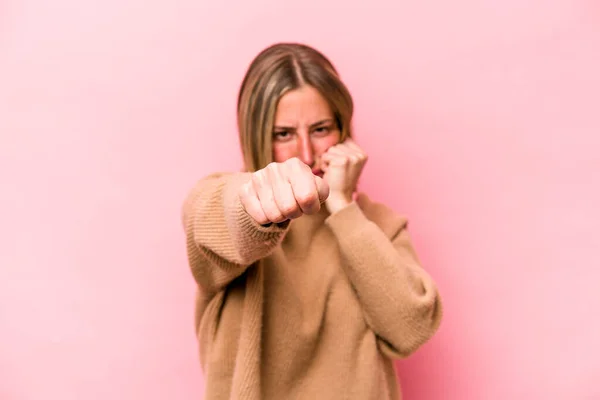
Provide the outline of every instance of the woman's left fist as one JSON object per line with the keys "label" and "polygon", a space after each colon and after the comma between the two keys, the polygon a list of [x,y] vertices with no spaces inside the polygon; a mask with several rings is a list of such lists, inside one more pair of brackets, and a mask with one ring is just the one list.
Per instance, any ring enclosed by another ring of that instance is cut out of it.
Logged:
{"label": "woman's left fist", "polygon": [[322,167],[324,174],[324,178],[330,186],[330,195],[326,201],[326,205],[332,214],[351,203],[363,168],[367,161],[368,156],[350,137],[343,142],[329,148],[322,156]]}

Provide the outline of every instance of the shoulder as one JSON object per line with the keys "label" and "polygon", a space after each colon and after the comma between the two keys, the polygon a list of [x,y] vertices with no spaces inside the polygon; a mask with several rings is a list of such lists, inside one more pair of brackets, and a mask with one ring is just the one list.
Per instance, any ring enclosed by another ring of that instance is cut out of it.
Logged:
{"label": "shoulder", "polygon": [[406,227],[408,223],[408,217],[398,213],[390,207],[380,202],[374,201],[365,193],[361,192],[357,196],[355,200],[359,207],[368,219],[377,225],[390,237],[395,236],[400,231]]}

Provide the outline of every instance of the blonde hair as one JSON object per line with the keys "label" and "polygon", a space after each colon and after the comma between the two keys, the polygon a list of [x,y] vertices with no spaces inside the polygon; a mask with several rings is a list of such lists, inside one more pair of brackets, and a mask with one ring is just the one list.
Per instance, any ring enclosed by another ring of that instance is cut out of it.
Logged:
{"label": "blonde hair", "polygon": [[289,91],[307,85],[314,87],[327,101],[334,115],[341,134],[341,142],[351,135],[351,121],[353,113],[353,101],[349,91],[340,78],[332,63],[321,53],[315,49],[303,44],[291,43],[279,43],[270,46],[259,53],[251,63],[242,82],[238,96],[237,115],[240,143],[246,171],[253,172],[263,168],[272,161],[272,133],[276,108],[280,98]]}

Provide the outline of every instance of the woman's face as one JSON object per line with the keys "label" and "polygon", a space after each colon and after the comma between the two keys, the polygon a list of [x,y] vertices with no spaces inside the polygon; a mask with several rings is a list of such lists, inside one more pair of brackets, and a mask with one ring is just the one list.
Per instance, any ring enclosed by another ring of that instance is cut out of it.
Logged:
{"label": "woman's face", "polygon": [[340,131],[333,114],[325,98],[313,87],[306,85],[298,89],[293,90],[285,94],[280,98],[275,115],[273,135],[273,158],[275,162],[283,162],[290,158],[296,157],[312,168],[314,175],[324,176],[321,167],[321,156],[332,146],[340,142]]}

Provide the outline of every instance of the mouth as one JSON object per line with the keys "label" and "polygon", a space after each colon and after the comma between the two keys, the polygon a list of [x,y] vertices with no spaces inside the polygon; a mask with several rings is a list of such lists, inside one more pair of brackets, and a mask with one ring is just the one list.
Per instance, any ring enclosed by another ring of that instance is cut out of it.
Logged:
{"label": "mouth", "polygon": [[320,169],[313,169],[312,172],[313,174],[322,178],[324,174],[324,172]]}

